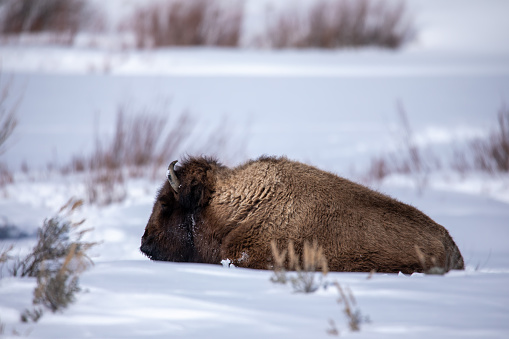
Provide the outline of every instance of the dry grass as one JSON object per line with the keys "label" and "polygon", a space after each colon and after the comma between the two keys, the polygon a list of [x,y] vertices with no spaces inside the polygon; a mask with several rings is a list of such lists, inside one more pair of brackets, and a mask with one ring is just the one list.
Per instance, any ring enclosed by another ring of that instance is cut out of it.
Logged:
{"label": "dry grass", "polygon": [[492,173],[500,172],[505,173],[509,172],[509,108],[504,104],[500,109],[497,116],[497,125],[495,129],[491,131],[486,139],[478,139],[472,142],[470,146],[473,157],[473,167],[480,170]]}
{"label": "dry grass", "polygon": [[4,154],[8,147],[8,141],[11,137],[16,128],[18,123],[17,116],[17,109],[20,102],[20,97],[11,104],[10,105],[9,99],[12,88],[12,78],[4,81],[0,70],[0,72],[0,142],[0,156]]}
{"label": "dry grass", "polygon": [[76,293],[80,290],[78,276],[93,263],[86,253],[98,243],[83,241],[84,235],[92,229],[80,229],[85,220],[75,222],[71,220],[72,215],[84,204],[81,200],[70,199],[60,210],[57,215],[44,221],[43,226],[38,230],[36,246],[23,258],[14,258],[10,255],[11,247],[1,253],[0,258],[0,264],[12,264],[9,270],[10,276],[27,277],[36,277],[37,285],[34,291],[33,309],[26,309],[21,315],[22,322],[33,321],[38,321],[43,314],[44,307],[54,312],[65,308],[74,301]]}
{"label": "dry grass", "polygon": [[165,166],[170,159],[176,157],[182,146],[187,140],[192,129],[192,120],[189,114],[185,113],[178,117],[172,125],[168,125],[166,115],[145,110],[132,115],[126,114],[125,108],[118,108],[117,117],[113,136],[105,140],[96,139],[95,147],[91,155],[85,156],[74,156],[69,165],[62,167],[62,174],[79,173],[86,173],[86,202],[106,205],[124,200],[127,194],[125,183],[127,178],[149,177],[163,171],[159,169]]}
{"label": "dry grass", "polygon": [[426,185],[429,176],[432,172],[444,169],[450,169],[463,175],[477,171],[486,172],[493,175],[509,172],[509,108],[504,105],[498,111],[495,128],[484,137],[472,140],[459,147],[451,147],[449,159],[438,157],[432,150],[425,151],[417,143],[406,113],[402,105],[398,103],[398,111],[401,126],[402,136],[399,142],[401,146],[399,151],[390,153],[372,158],[370,166],[364,178],[365,182],[379,182],[393,174],[404,174],[414,179],[417,187],[422,190]]}
{"label": "dry grass", "polygon": [[[290,281],[295,292],[311,293],[315,291],[321,284],[315,280],[315,274],[317,270],[321,269],[322,273],[320,277],[324,277],[328,272],[328,266],[327,261],[323,253],[323,248],[314,240],[311,244],[305,240],[301,251],[296,251],[293,241],[289,241],[287,249],[280,252],[275,239],[271,243],[271,247],[274,263],[273,267],[274,275],[271,279],[272,282],[285,284],[288,281]],[[295,271],[294,275],[287,276],[286,266],[289,271]]]}
{"label": "dry grass", "polygon": [[0,34],[7,35],[26,33],[32,33],[49,32],[54,34],[57,42],[65,43],[69,43],[73,41],[74,37],[82,25],[85,17],[86,2],[82,0],[6,0],[3,4],[2,17],[0,21]]}
{"label": "dry grass", "polygon": [[103,206],[109,205],[113,203],[122,202],[127,196],[127,191],[123,174],[121,170],[103,169],[100,169],[89,172],[85,184],[86,189],[85,192],[88,202]]}
{"label": "dry grass", "polygon": [[13,259],[13,255],[12,257],[11,252],[12,251],[14,246],[12,245],[5,247],[3,245],[0,249],[0,279],[3,277],[4,267],[9,261]]}
{"label": "dry grass", "polygon": [[122,25],[129,27],[135,34],[138,48],[151,48],[169,46],[214,46],[233,47],[238,46],[242,28],[243,14],[242,2],[238,1],[203,0],[174,0],[148,4],[138,9],[129,23]]}
{"label": "dry grass", "polygon": [[400,139],[398,141],[400,148],[397,152],[394,152],[372,158],[370,166],[364,178],[365,182],[377,182],[381,181],[386,177],[395,173],[407,175],[414,179],[417,189],[422,190],[426,185],[431,172],[440,168],[441,164],[437,156],[430,152],[424,152],[420,146],[416,142],[415,134],[412,129],[406,112],[402,104],[398,102],[397,107],[398,116],[400,120]]}
{"label": "dry grass", "polygon": [[71,265],[71,262],[76,261],[80,254],[77,251],[76,243],[73,243],[70,248],[68,253],[59,269],[54,273],[48,270],[44,270],[39,274],[37,276],[37,286],[34,291],[34,296],[33,303],[36,305],[41,304],[47,308],[54,312],[66,307],[75,300],[75,294],[80,291],[78,284],[78,277],[77,273]]}
{"label": "dry grass", "polygon": [[[91,170],[106,169],[116,170],[126,166],[143,166],[149,164],[154,155],[155,149],[165,123],[165,119],[154,115],[142,113],[131,118],[127,117],[123,108],[119,108],[117,115],[116,125],[113,138],[104,145],[100,140],[96,140],[96,146],[88,165]],[[75,164],[79,169],[80,163],[75,161]]]}
{"label": "dry grass", "polygon": [[[340,304],[344,305],[343,312],[348,321],[348,324],[350,331],[355,332],[360,331],[362,323],[370,322],[369,317],[362,315],[356,304],[357,304],[352,292],[349,288],[343,289],[339,283],[335,282],[334,284],[336,287],[340,296],[337,301]],[[330,318],[329,323],[331,327],[327,331],[328,334],[333,335],[339,335],[339,331],[334,321]]]}
{"label": "dry grass", "polygon": [[[377,46],[393,49],[399,48],[415,37],[415,30],[404,1],[372,0],[319,0],[307,6],[296,6],[292,4],[285,9],[267,16],[264,33],[255,38],[255,46],[267,48],[337,48],[367,46]],[[244,2],[237,0],[163,0],[156,2],[140,2],[140,7],[119,25],[119,31],[133,33],[136,47],[141,48],[154,48],[170,46],[205,46],[238,47],[243,39],[250,38],[243,33],[244,19]],[[84,0],[5,0],[0,3],[2,16],[0,20],[0,35],[18,37],[24,33],[48,33],[54,43],[72,43],[78,31],[92,29],[91,32],[104,31],[105,19]]]}
{"label": "dry grass", "polygon": [[29,277],[37,277],[43,272],[56,273],[60,271],[61,263],[72,252],[73,264],[73,269],[77,272],[81,272],[89,266],[92,262],[85,253],[97,243],[82,241],[83,236],[92,229],[79,230],[85,220],[75,222],[70,220],[72,214],[80,208],[83,204],[82,200],[70,199],[59,211],[57,215],[49,219],[45,220],[43,225],[37,232],[37,243],[28,255],[22,259],[16,260],[10,271],[12,276]]}
{"label": "dry grass", "polygon": [[[12,79],[4,80],[0,70],[0,156],[2,156],[8,149],[10,145],[10,140],[18,124],[17,113],[17,109],[21,99],[21,97],[11,103],[10,99],[12,98],[11,91],[13,86]],[[6,164],[0,160],[0,188],[13,182],[14,178],[11,172]]]}
{"label": "dry grass", "polygon": [[321,0],[313,3],[308,9],[297,8],[287,9],[277,13],[272,13],[267,17],[266,30],[257,40],[262,45],[272,48],[325,48],[329,49],[336,48],[370,46],[375,46],[392,49],[398,49],[413,39],[416,34],[404,2],[392,2],[381,0]]}
{"label": "dry grass", "polygon": [[7,166],[7,165],[1,162],[0,163],[0,188],[6,186],[6,185],[14,182],[14,178],[12,173]]}
{"label": "dry grass", "polygon": [[11,245],[6,249],[2,249],[0,252],[0,264],[3,264],[12,258],[9,253],[12,251],[13,247],[13,245]]}
{"label": "dry grass", "polygon": [[307,31],[306,30],[305,20],[300,13],[299,9],[295,7],[291,7],[280,12],[268,12],[266,15],[265,31],[255,39],[255,44],[259,47],[266,47],[275,49],[292,48],[306,48],[305,43]]}
{"label": "dry grass", "polygon": [[288,280],[286,273],[285,265],[286,261],[286,257],[289,250],[285,249],[283,251],[279,252],[276,241],[272,239],[271,244],[271,249],[274,263],[273,266],[274,275],[270,279],[272,282],[277,283],[286,284]]}
{"label": "dry grass", "polygon": [[213,156],[220,156],[223,161],[240,156],[244,143],[240,140],[232,141],[234,135],[230,132],[231,127],[227,120],[219,120],[217,126],[203,130],[195,130],[196,121],[189,111],[185,111],[178,115],[173,117],[165,110],[149,110],[129,111],[121,107],[118,110],[114,131],[110,137],[103,139],[97,137],[93,151],[88,155],[73,156],[69,163],[61,168],[61,174],[65,175],[76,174],[84,176],[86,201],[93,204],[104,205],[123,201],[127,195],[127,180],[135,178],[162,179],[169,162],[180,157],[183,152],[205,154]]}

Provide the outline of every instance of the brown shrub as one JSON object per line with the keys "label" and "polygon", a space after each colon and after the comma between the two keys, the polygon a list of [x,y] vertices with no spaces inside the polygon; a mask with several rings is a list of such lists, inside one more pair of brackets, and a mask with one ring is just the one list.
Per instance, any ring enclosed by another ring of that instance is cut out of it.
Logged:
{"label": "brown shrub", "polygon": [[473,154],[473,162],[476,169],[493,173],[498,172],[509,172],[509,108],[505,105],[500,108],[497,117],[497,124],[496,129],[492,130],[486,139],[478,139],[472,142],[470,146]]}
{"label": "brown shrub", "polygon": [[82,0],[7,0],[4,4],[3,12],[0,29],[1,34],[18,34],[26,32],[30,33],[45,32],[55,33],[64,38],[61,42],[71,42],[81,26],[86,15],[84,15],[86,2]]}
{"label": "brown shrub", "polygon": [[509,172],[509,108],[504,105],[498,110],[496,127],[485,136],[450,147],[448,159],[441,158],[429,149],[427,153],[417,144],[406,113],[402,105],[398,103],[398,111],[404,137],[400,140],[401,150],[372,158],[371,163],[363,180],[369,182],[379,182],[393,173],[409,175],[416,181],[417,186],[420,190],[426,185],[429,174],[434,171],[442,169],[447,163],[450,168],[463,176],[472,171],[481,171],[493,174]]}
{"label": "brown shrub", "polygon": [[65,259],[66,263],[68,255],[72,252],[71,259],[76,258],[74,269],[80,272],[87,268],[92,262],[85,252],[98,243],[82,241],[83,236],[92,229],[79,230],[85,220],[77,222],[69,220],[73,213],[83,205],[83,201],[74,199],[70,199],[59,211],[57,215],[44,221],[43,226],[37,230],[37,243],[27,256],[15,262],[11,269],[12,276],[31,277],[37,277],[42,271],[46,271],[50,273],[57,273],[60,269],[59,264]]}
{"label": "brown shrub", "polygon": [[87,252],[98,243],[82,241],[83,236],[92,229],[79,229],[85,220],[75,222],[70,220],[73,213],[82,206],[83,201],[74,199],[70,199],[59,211],[57,215],[44,221],[43,226],[37,231],[37,242],[31,251],[23,258],[9,256],[12,247],[1,253],[0,258],[0,265],[13,261],[9,271],[12,276],[33,277],[37,278],[37,284],[34,290],[33,309],[26,309],[21,314],[21,321],[26,322],[30,321],[37,322],[43,314],[43,308],[35,305],[41,305],[55,312],[63,309],[75,300],[75,294],[80,291],[78,276],[85,270],[93,264]]}
{"label": "brown shrub", "polygon": [[190,113],[185,111],[181,114],[169,125],[168,120],[168,115],[161,112],[146,110],[141,110],[132,114],[127,114],[125,108],[119,106],[113,135],[112,139],[101,140],[97,137],[94,152],[87,158],[77,156],[73,158],[73,167],[80,170],[83,166],[92,171],[105,169],[114,170],[129,169],[130,177],[137,177],[136,173],[141,173],[135,169],[149,166],[160,166],[167,165],[168,159],[175,157],[177,153],[190,136],[193,128],[194,121]]}
{"label": "brown shrub", "polygon": [[124,107],[119,106],[114,130],[111,137],[104,139],[97,137],[93,151],[88,155],[76,155],[71,158],[70,163],[60,168],[61,175],[68,175],[74,173],[79,173],[85,176],[85,194],[87,202],[105,205],[122,201],[127,197],[126,179],[131,178],[138,178],[143,177],[151,179],[163,177],[170,160],[180,157],[182,152],[189,152],[206,153],[210,155],[224,154],[223,158],[232,159],[241,156],[244,143],[240,140],[236,140],[236,144],[232,147],[230,128],[227,119],[220,120],[217,126],[207,131],[203,131],[198,135],[194,130],[196,121],[189,111],[184,111],[173,119],[166,111],[150,110],[146,109],[129,113]]}
{"label": "brown shrub", "polygon": [[312,4],[309,9],[288,9],[268,18],[266,31],[257,40],[271,48],[335,48],[369,46],[376,46],[393,49],[399,48],[415,37],[415,29],[410,21],[404,1],[390,2],[382,0],[321,0]]}
{"label": "brown shrub", "polygon": [[138,48],[173,46],[222,46],[227,47],[238,46],[242,28],[243,14],[242,2],[238,2],[214,0],[175,0],[167,2],[153,3],[138,9],[128,24],[124,24],[132,29],[136,36],[136,43]]}
{"label": "brown shrub", "polygon": [[390,153],[372,158],[371,162],[364,179],[367,182],[377,182],[381,181],[386,177],[395,173],[409,175],[415,182],[417,188],[421,190],[426,186],[429,175],[433,170],[437,170],[441,167],[441,163],[437,156],[431,151],[426,152],[416,143],[414,133],[412,129],[406,112],[402,104],[398,101],[397,106],[397,110],[400,122],[401,136],[397,141],[400,147],[400,151]]}
{"label": "brown shrub", "polygon": [[139,113],[131,116],[126,114],[124,108],[120,107],[118,111],[114,133],[112,139],[102,140],[96,139],[95,149],[90,156],[75,156],[66,168],[70,168],[75,172],[85,172],[88,177],[86,181],[86,194],[88,202],[104,205],[122,201],[127,195],[125,184],[125,177],[140,177],[149,173],[154,173],[175,154],[188,134],[191,128],[189,115],[183,113],[169,129],[165,130],[167,123],[167,118],[160,114],[143,110]]}

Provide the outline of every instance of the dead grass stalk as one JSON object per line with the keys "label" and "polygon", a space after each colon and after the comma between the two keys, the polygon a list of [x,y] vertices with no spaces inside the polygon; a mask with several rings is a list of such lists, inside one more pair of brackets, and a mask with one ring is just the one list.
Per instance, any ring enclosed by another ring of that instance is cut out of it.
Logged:
{"label": "dead grass stalk", "polygon": [[497,124],[496,129],[492,130],[486,139],[477,139],[471,143],[470,147],[474,158],[474,167],[483,171],[492,173],[503,172],[509,172],[509,108],[504,104],[499,110],[497,117]]}
{"label": "dead grass stalk", "polygon": [[[277,242],[273,239],[271,246],[274,263],[273,267],[274,275],[270,280],[276,283],[284,283],[290,281],[295,292],[312,293],[320,286],[321,279],[327,275],[328,271],[328,267],[327,260],[323,253],[323,248],[319,246],[316,240],[311,243],[305,240],[301,251],[297,252],[294,245],[293,241],[289,241],[287,249],[280,252],[278,249]],[[322,275],[317,283],[315,275],[316,271],[321,269]],[[286,271],[286,267],[291,271],[295,271],[294,275],[287,276]]]}
{"label": "dead grass stalk", "polygon": [[298,8],[288,9],[276,14],[271,13],[267,18],[266,31],[257,40],[271,48],[337,48],[367,46],[377,46],[392,49],[398,49],[413,39],[416,34],[404,1],[392,2],[381,0],[321,0],[315,2],[307,9]]}
{"label": "dead grass stalk", "polygon": [[29,33],[50,32],[54,34],[59,43],[71,43],[83,22],[86,4],[84,0],[6,0],[3,5],[2,18],[0,26],[0,33],[5,35],[12,34]]}
{"label": "dead grass stalk", "polygon": [[[12,78],[4,81],[1,69],[0,72],[0,156],[2,156],[8,149],[10,145],[10,141],[18,123],[17,110],[22,97],[18,98],[11,103],[10,100],[12,87]],[[0,160],[0,188],[14,181],[13,175],[6,164]]]}
{"label": "dead grass stalk", "polygon": [[[343,305],[343,312],[348,321],[348,325],[351,332],[357,332],[361,330],[361,325],[364,323],[369,323],[370,321],[369,316],[363,316],[361,312],[357,306],[356,300],[350,288],[343,289],[340,284],[336,281],[334,285],[337,289],[339,294],[339,298],[337,300],[338,303]],[[328,334],[333,335],[339,335],[339,331],[334,320],[330,319],[329,323],[331,327],[327,331]]]}
{"label": "dead grass stalk", "polygon": [[451,160],[445,160],[439,157],[431,150],[426,151],[416,142],[416,138],[409,122],[408,116],[402,104],[398,103],[397,109],[401,127],[402,135],[399,141],[400,148],[398,152],[394,152],[372,158],[370,166],[365,177],[366,182],[378,182],[392,174],[401,174],[410,176],[414,180],[418,189],[422,190],[426,185],[430,174],[434,171],[443,169],[444,164],[449,164],[450,168],[463,176],[472,171],[486,172],[492,175],[509,172],[509,109],[506,105],[502,105],[497,114],[496,125],[486,136],[465,142],[461,147],[450,147]]}
{"label": "dead grass stalk", "polygon": [[129,23],[123,25],[131,28],[135,34],[138,48],[149,48],[169,46],[212,46],[233,47],[238,46],[242,28],[243,14],[242,2],[234,1],[204,0],[174,0],[145,5],[137,11]]}

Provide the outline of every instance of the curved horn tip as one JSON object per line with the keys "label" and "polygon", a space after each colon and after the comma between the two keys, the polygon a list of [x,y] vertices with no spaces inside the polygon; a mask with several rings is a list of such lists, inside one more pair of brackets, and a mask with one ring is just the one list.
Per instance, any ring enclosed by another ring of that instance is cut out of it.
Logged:
{"label": "curved horn tip", "polygon": [[172,161],[169,165],[167,169],[167,177],[170,178],[170,175],[172,171],[174,174],[174,168],[175,164],[179,161],[177,160],[173,160],[175,161]]}
{"label": "curved horn tip", "polygon": [[179,188],[180,184],[178,179],[175,173],[174,168],[175,164],[179,161],[177,160],[173,160],[175,161],[171,162],[169,166],[168,165],[167,176],[168,180],[173,190],[177,193],[178,193]]}
{"label": "curved horn tip", "polygon": [[174,168],[175,164],[179,161],[177,160],[172,161],[169,165],[168,168],[168,170],[169,170],[173,168]]}

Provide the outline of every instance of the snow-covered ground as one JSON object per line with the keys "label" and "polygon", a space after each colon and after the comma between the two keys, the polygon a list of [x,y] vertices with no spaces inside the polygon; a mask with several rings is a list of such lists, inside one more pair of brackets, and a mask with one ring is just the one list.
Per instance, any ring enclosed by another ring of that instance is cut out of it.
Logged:
{"label": "snow-covered ground", "polygon": [[[209,48],[144,51],[105,49],[83,45],[68,47],[9,44],[0,46],[2,82],[12,76],[11,102],[21,97],[18,109],[19,124],[9,151],[0,158],[16,171],[24,161],[33,172],[45,169],[47,163],[64,164],[72,154],[84,154],[93,149],[96,133],[111,134],[118,106],[128,106],[134,111],[148,107],[164,107],[162,113],[175,116],[188,109],[195,116],[198,133],[229,120],[223,128],[245,147],[243,156],[232,159],[218,151],[218,156],[234,163],[263,154],[286,155],[358,181],[373,155],[399,148],[397,104],[403,105],[419,144],[443,153],[473,137],[485,135],[495,125],[497,109],[509,99],[509,23],[509,2],[502,0],[476,1],[409,1],[415,13],[421,38],[400,53],[375,50],[343,51],[292,51],[222,50]],[[90,237],[103,243],[91,251],[96,265],[82,275],[78,300],[62,313],[46,313],[37,324],[20,324],[19,313],[31,305],[34,280],[9,278],[0,279],[0,324],[4,324],[3,335],[9,338],[17,333],[34,338],[125,338],[129,337],[252,338],[327,338],[330,318],[335,322],[341,336],[369,338],[439,338],[444,337],[509,338],[509,180],[507,176],[461,175],[447,171],[431,174],[424,189],[416,189],[412,177],[394,176],[374,187],[417,207],[449,230],[463,254],[468,269],[443,276],[373,274],[329,273],[327,280],[351,288],[360,311],[371,319],[357,334],[350,332],[334,285],[309,295],[294,293],[291,287],[270,283],[271,272],[206,265],[150,262],[137,250],[159,184],[146,180],[128,181],[126,201],[104,207],[86,205],[80,213],[94,230]],[[33,231],[73,195],[81,196],[85,189],[80,178],[41,174],[31,175],[17,174],[15,182],[1,190],[0,215],[27,231]],[[25,240],[17,245],[20,250],[27,248],[34,240]]]}

